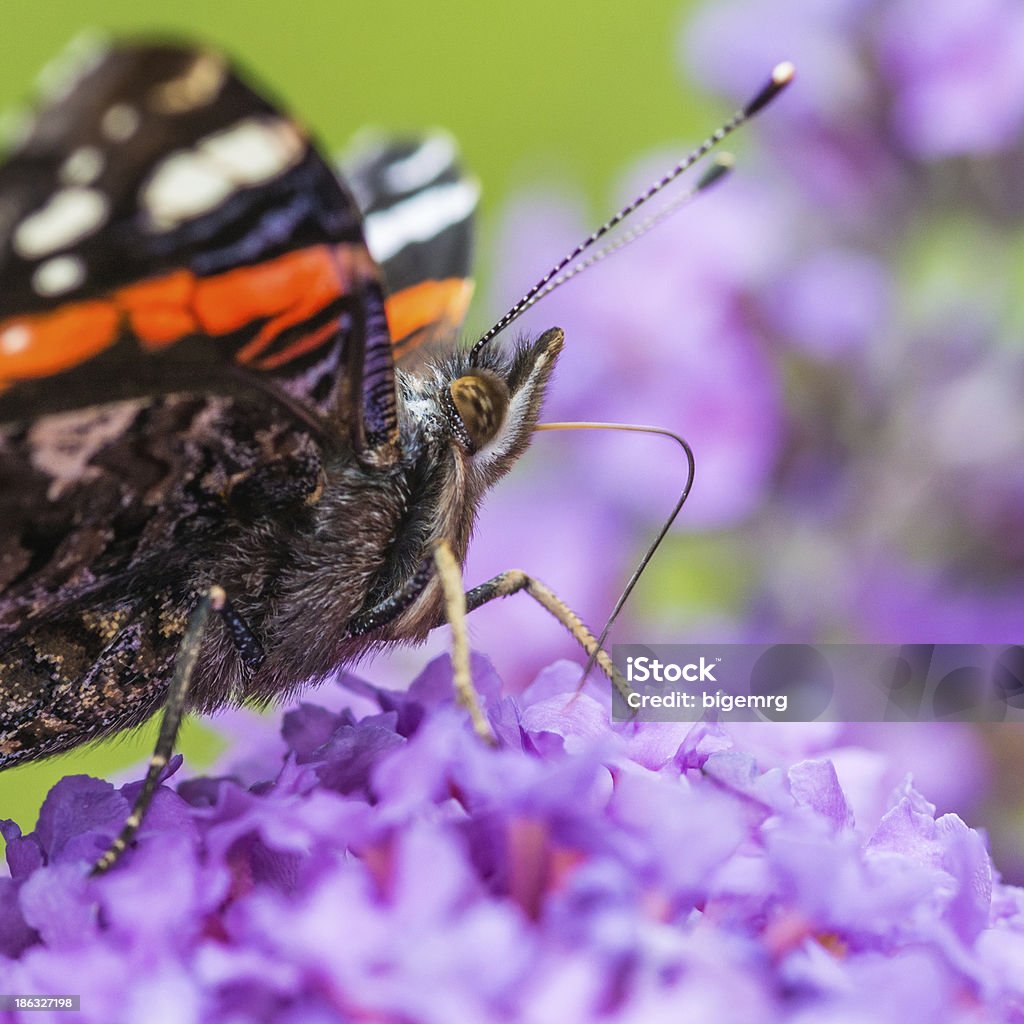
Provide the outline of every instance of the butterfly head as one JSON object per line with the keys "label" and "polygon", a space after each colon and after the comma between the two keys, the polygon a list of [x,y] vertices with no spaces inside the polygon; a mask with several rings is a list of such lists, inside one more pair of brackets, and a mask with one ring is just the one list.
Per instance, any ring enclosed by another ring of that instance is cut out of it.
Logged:
{"label": "butterfly head", "polygon": [[417,420],[420,436],[452,449],[456,461],[466,469],[466,476],[481,492],[506,473],[528,446],[564,336],[559,328],[548,330],[535,340],[518,342],[507,351],[489,350],[474,364],[464,350],[452,354],[435,365],[432,373],[405,378],[405,409]]}

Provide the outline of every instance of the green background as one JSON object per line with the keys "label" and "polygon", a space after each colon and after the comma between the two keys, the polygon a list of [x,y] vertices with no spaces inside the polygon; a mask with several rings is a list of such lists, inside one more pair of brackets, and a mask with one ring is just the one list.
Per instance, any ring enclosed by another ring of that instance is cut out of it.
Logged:
{"label": "green background", "polygon": [[[583,192],[596,222],[610,212],[608,196],[613,179],[632,158],[657,144],[694,142],[722,112],[682,81],[674,51],[687,4],[674,0],[646,0],[641,6],[595,0],[587,4],[558,4],[542,0],[482,5],[441,0],[357,4],[332,0],[294,0],[290,3],[203,2],[176,0],[172,3],[4,0],[0,5],[0,110],[30,100],[36,74],[80,31],[98,28],[117,33],[156,33],[202,39],[229,52],[273,95],[310,125],[328,150],[341,148],[355,131],[368,125],[398,130],[442,126],[454,133],[483,188],[481,278],[487,278],[488,224],[510,192],[541,179],[562,181]],[[45,792],[62,775],[79,772],[103,776],[147,757],[156,731],[152,725],[103,745],[0,774],[0,813],[31,829]],[[193,722],[181,742],[194,768],[210,762],[220,746],[211,732]]]}

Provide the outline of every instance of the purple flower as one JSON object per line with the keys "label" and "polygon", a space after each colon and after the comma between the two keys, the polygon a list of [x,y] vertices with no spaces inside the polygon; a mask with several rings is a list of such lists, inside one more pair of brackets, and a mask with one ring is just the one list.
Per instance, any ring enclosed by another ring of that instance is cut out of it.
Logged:
{"label": "purple flower", "polygon": [[892,131],[914,155],[929,159],[969,153],[982,154],[1011,147],[1024,129],[1024,11],[1011,0],[948,3],[939,8],[913,0],[904,0],[881,8],[880,66],[894,94],[891,115]]}
{"label": "purple flower", "polygon": [[883,332],[892,315],[893,285],[886,267],[880,260],[866,253],[840,248],[833,248],[813,254],[802,261],[765,292],[765,306],[771,316],[773,329],[791,344],[822,360],[856,357],[866,351],[873,340]]}
{"label": "purple flower", "polygon": [[285,716],[282,732],[288,752],[274,779],[245,788],[228,776],[164,784],[137,842],[110,873],[93,880],[87,867],[120,826],[133,792],[80,776],[66,778],[51,791],[34,834],[6,824],[10,878],[0,880],[0,977],[8,991],[78,993],[86,1020],[172,1019],[179,1021],[493,1020],[642,1021],[709,1015],[728,1021],[892,1020],[927,1011],[929,1021],[1024,1020],[1024,988],[1012,954],[1024,948],[1024,891],[1001,885],[980,836],[952,813],[940,816],[907,780],[884,799],[884,774],[840,749],[829,759],[827,728],[747,732],[757,756],[719,725],[609,724],[607,691],[596,684],[577,694],[578,667],[553,664],[519,697],[504,697],[487,660],[476,657],[473,668],[501,743],[497,749],[481,744],[452,700],[448,659],[437,660],[404,692],[384,690],[351,677],[336,710],[305,702]]}

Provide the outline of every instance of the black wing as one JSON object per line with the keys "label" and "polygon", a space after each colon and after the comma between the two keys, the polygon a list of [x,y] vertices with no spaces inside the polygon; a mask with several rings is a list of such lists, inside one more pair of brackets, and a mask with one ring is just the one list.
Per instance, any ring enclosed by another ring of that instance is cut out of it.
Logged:
{"label": "black wing", "polygon": [[473,292],[471,278],[474,217],[479,198],[479,185],[462,170],[454,140],[445,133],[435,132],[419,138],[393,139],[364,134],[339,165],[363,214],[368,248],[381,268],[388,296],[387,305],[396,358],[406,366],[455,341]]}
{"label": "black wing", "polygon": [[142,720],[159,705],[204,557],[236,542],[242,528],[302,519],[319,482],[324,448],[357,454],[394,442],[393,367],[377,267],[366,252],[358,207],[297,126],[244,84],[218,54],[169,45],[139,45],[99,54],[39,115],[0,173],[0,768]]}
{"label": "black wing", "polygon": [[359,208],[297,124],[243,83],[218,53],[171,45],[140,45],[111,49],[94,58],[36,119],[0,171],[0,420],[36,415],[50,407],[71,408],[139,393],[232,390],[241,382],[272,384],[315,413],[333,413],[350,348],[388,347],[386,334],[352,340],[380,276],[364,245]]}

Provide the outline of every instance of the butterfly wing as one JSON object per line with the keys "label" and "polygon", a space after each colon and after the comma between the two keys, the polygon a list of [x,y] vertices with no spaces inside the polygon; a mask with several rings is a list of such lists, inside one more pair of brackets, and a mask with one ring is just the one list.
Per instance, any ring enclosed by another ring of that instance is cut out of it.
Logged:
{"label": "butterfly wing", "polygon": [[89,62],[36,119],[0,172],[0,419],[60,402],[64,408],[139,391],[224,388],[225,367],[271,383],[319,414],[334,410],[360,282],[376,282],[377,271],[364,246],[359,208],[300,128],[244,83],[219,54],[167,44],[108,49]]}
{"label": "butterfly wing", "polygon": [[[94,53],[43,110],[0,171],[0,547],[0,768],[59,750],[145,719],[160,704],[203,563],[255,531],[286,531],[309,518],[327,449],[383,466],[396,443],[392,335],[404,351],[452,336],[468,303],[469,229],[476,191],[437,143],[391,143],[353,171],[390,288],[366,248],[359,206],[296,124],[247,86],[218,54],[171,45],[135,45]],[[275,565],[254,563],[238,603],[254,609]],[[195,696],[199,706],[217,706],[241,682],[237,676]]]}
{"label": "butterfly wing", "polygon": [[299,521],[319,483],[324,448],[368,451],[393,429],[393,368],[377,268],[366,251],[357,205],[297,126],[245,85],[218,55],[174,46],[147,44],[102,52],[45,108],[0,171],[0,552],[0,767],[61,749],[144,718],[159,705],[195,587],[196,570],[216,547],[234,545],[244,524]]}
{"label": "butterfly wing", "polygon": [[[285,478],[293,470],[297,493],[314,489],[317,475],[307,425],[341,443],[339,408],[345,406],[381,419],[388,388],[380,388],[358,408],[369,371],[390,372],[390,340],[373,304],[379,274],[364,245],[359,207],[298,126],[256,93],[216,53],[165,44],[125,46],[90,54],[37,117],[0,171],[0,422],[9,423],[0,457],[0,507],[8,548],[25,539],[0,565],[7,602],[22,584],[34,607],[52,607],[39,593],[46,556],[66,549],[70,534],[122,507],[135,512],[117,520],[143,523],[150,492],[167,505],[196,472],[219,477]],[[70,577],[65,573],[45,586],[52,593]],[[339,401],[346,377],[355,400]],[[77,544],[82,560],[94,545]]]}
{"label": "butterfly wing", "polygon": [[341,170],[363,214],[368,248],[381,269],[387,293],[386,308],[396,360],[407,369],[433,351],[452,344],[464,318],[473,291],[471,277],[474,214],[479,200],[479,186],[461,168],[454,140],[445,133],[437,132],[419,138],[397,139],[365,135],[341,162]]}

